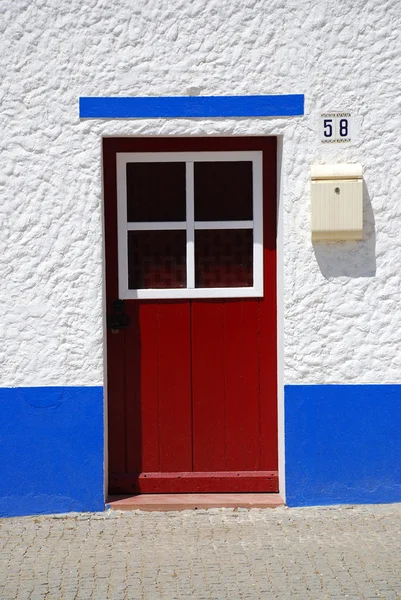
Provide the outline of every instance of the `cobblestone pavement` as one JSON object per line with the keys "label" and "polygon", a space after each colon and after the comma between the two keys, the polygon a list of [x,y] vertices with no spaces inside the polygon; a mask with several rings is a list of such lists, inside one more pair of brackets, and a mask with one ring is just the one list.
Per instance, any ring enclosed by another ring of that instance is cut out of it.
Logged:
{"label": "cobblestone pavement", "polygon": [[8,600],[102,600],[249,599],[301,599],[401,599],[401,505],[289,509],[285,508],[241,510],[221,509],[161,513],[115,512],[0,519],[0,598]]}

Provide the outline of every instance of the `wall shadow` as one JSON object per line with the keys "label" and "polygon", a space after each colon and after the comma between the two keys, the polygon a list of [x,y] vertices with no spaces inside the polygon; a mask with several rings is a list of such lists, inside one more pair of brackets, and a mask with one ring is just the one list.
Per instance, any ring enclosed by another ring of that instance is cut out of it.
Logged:
{"label": "wall shadow", "polygon": [[125,301],[126,311],[130,318],[130,323],[127,328],[114,334],[109,328],[107,333],[108,373],[108,419],[109,495],[134,494],[139,493],[139,475],[142,471],[142,418],[141,395],[141,345],[138,301]]}
{"label": "wall shadow", "polygon": [[125,312],[130,316],[130,326],[114,334],[106,322],[113,312],[113,302],[119,297],[117,271],[118,273],[117,240],[116,153],[120,150],[119,139],[111,138],[102,138],[103,170],[103,193],[105,250],[106,312],[105,326],[106,336],[106,363],[107,399],[108,495],[134,494],[138,492],[138,475],[142,470],[142,439],[141,376],[141,366],[140,357],[142,353],[139,318],[139,303],[135,300],[125,300]]}
{"label": "wall shadow", "polygon": [[325,278],[329,278],[345,276],[353,278],[368,277],[374,277],[376,274],[376,245],[375,222],[371,201],[365,181],[363,183],[363,240],[359,241],[331,242],[313,242],[313,246],[317,262],[321,272]]}

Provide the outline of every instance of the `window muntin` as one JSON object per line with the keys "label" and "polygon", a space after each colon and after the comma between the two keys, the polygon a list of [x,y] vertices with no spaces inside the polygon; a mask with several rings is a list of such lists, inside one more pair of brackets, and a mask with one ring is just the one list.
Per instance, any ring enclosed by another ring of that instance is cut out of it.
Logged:
{"label": "window muntin", "polygon": [[150,153],[117,153],[118,240],[119,254],[119,296],[126,299],[250,297],[263,295],[262,170],[262,151],[228,152]]}

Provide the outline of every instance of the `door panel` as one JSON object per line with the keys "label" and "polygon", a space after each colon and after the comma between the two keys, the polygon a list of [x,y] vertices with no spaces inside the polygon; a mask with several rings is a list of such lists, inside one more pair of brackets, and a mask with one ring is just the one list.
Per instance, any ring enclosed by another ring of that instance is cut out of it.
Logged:
{"label": "door panel", "polygon": [[[143,139],[113,138],[103,140],[104,167],[107,309],[110,315],[113,301],[118,297],[116,152],[263,151],[264,298],[189,300],[125,300],[125,307],[130,319],[129,327],[116,333],[107,330],[110,493],[277,491],[276,295],[275,240],[276,140],[271,138]],[[247,285],[249,269],[245,259],[238,260],[244,268],[232,267],[221,254],[215,261],[205,257],[204,286],[222,281],[227,286]],[[145,274],[159,282],[160,250],[151,241],[152,236],[134,234],[142,242],[133,244],[129,258],[134,270],[137,252],[147,252],[155,267]],[[237,236],[233,230],[220,236],[225,245],[235,243],[240,253],[240,240],[249,234]],[[216,235],[206,231],[201,252],[206,254]],[[135,169],[130,167],[130,193],[135,193]],[[141,173],[141,193],[146,194],[146,168]],[[171,273],[183,266],[169,256]],[[159,183],[152,186],[152,194],[163,188]],[[143,275],[138,270],[134,276],[138,281]]]}

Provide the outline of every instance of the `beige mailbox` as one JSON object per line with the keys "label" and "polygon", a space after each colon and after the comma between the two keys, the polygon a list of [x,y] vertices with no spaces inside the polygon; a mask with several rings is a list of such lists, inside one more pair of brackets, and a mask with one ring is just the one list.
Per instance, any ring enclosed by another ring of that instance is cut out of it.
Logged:
{"label": "beige mailbox", "polygon": [[337,164],[335,165],[314,165],[311,169],[311,206],[312,228],[312,241],[361,240],[363,236],[363,191],[362,164]]}

